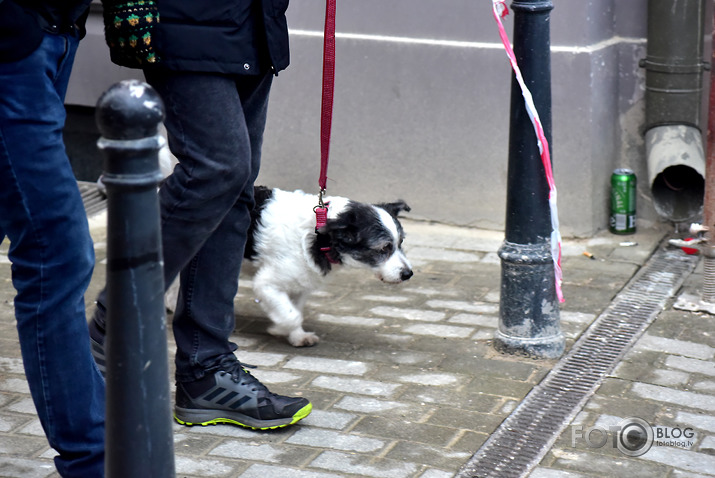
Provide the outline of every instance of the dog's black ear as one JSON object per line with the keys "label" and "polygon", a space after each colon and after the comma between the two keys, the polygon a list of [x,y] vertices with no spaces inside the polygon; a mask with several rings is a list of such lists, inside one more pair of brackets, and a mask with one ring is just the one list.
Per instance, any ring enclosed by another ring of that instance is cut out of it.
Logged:
{"label": "dog's black ear", "polygon": [[379,207],[385,210],[390,214],[395,217],[397,217],[399,213],[403,211],[408,212],[412,209],[407,205],[405,201],[401,200],[397,200],[397,201],[389,203],[379,203],[374,206]]}
{"label": "dog's black ear", "polygon": [[318,233],[330,236],[332,241],[342,243],[353,245],[359,241],[359,229],[357,226],[359,220],[357,212],[350,208],[339,214],[337,218],[329,219],[324,226],[319,229]]}

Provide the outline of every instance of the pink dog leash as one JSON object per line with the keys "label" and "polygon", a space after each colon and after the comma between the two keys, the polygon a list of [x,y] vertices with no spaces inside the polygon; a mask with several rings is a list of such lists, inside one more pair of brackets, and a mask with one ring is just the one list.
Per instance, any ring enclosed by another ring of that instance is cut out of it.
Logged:
{"label": "pink dog leash", "polygon": [[[326,9],[324,35],[323,64],[321,113],[321,164],[318,184],[320,188],[318,204],[314,209],[316,216],[316,232],[327,224],[328,204],[323,202],[323,196],[326,190],[332,119],[335,70],[335,32],[336,0],[326,0]],[[322,247],[323,251],[329,259],[330,248]]]}

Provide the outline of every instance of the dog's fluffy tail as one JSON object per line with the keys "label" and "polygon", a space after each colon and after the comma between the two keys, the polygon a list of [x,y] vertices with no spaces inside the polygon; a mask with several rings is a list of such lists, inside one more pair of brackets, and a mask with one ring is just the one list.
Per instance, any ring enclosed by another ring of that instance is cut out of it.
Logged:
{"label": "dog's fluffy tail", "polygon": [[273,198],[273,190],[263,186],[256,186],[254,189],[254,206],[251,212],[251,223],[244,252],[244,258],[251,260],[256,256],[255,243],[255,237],[256,231],[260,224],[260,219],[261,213],[267,202]]}

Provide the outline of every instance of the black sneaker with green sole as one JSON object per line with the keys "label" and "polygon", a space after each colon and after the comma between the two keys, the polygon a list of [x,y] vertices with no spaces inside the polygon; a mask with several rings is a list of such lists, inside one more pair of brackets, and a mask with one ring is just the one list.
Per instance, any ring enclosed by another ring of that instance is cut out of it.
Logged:
{"label": "black sneaker with green sole", "polygon": [[313,406],[306,398],[281,396],[270,392],[259,380],[254,377],[231,355],[223,359],[218,370],[197,381],[177,383],[176,394],[175,419],[180,424],[189,426],[198,425],[213,425],[223,423],[232,424],[254,429],[266,430],[284,427],[294,424],[309,415]]}

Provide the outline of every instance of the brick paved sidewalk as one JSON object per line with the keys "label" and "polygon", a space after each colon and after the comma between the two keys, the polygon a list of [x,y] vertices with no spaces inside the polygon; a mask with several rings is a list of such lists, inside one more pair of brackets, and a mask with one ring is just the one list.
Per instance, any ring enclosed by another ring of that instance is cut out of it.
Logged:
{"label": "brick paved sidewalk", "polygon": [[[253,298],[247,266],[236,301],[238,317],[235,341],[239,344],[238,359],[259,366],[253,373],[274,392],[307,396],[314,404],[314,412],[295,427],[262,433],[230,426],[190,427],[175,426],[176,469],[178,477],[275,478],[379,477],[400,478],[445,478],[454,476],[536,384],[545,377],[555,362],[500,355],[489,344],[498,321],[500,266],[496,253],[504,233],[403,221],[408,236],[404,247],[415,268],[415,277],[401,286],[388,286],[361,271],[340,271],[325,290],[314,295],[307,305],[306,329],[315,331],[322,339],[316,347],[297,349],[265,333],[268,323]],[[585,426],[609,424],[623,417],[638,416],[657,425],[689,424],[697,430],[695,444],[687,450],[659,446],[641,458],[627,458],[608,447],[592,449],[582,442],[571,444],[571,433],[564,433],[532,477],[593,476],[692,476],[715,474],[713,461],[714,407],[712,321],[700,314],[668,311],[654,323],[576,419]],[[568,349],[655,250],[666,232],[647,231],[623,238],[605,233],[591,239],[567,241],[564,245],[565,303],[560,311]],[[0,251],[0,477],[57,477],[24,380],[12,313],[12,293],[6,241]],[[98,265],[87,298],[88,308],[104,281],[105,232],[101,217],[93,219]],[[638,242],[638,246],[619,246],[622,240]],[[596,257],[592,261],[582,254],[586,249]],[[697,275],[687,285],[696,290]],[[170,356],[176,350],[169,336]]]}

